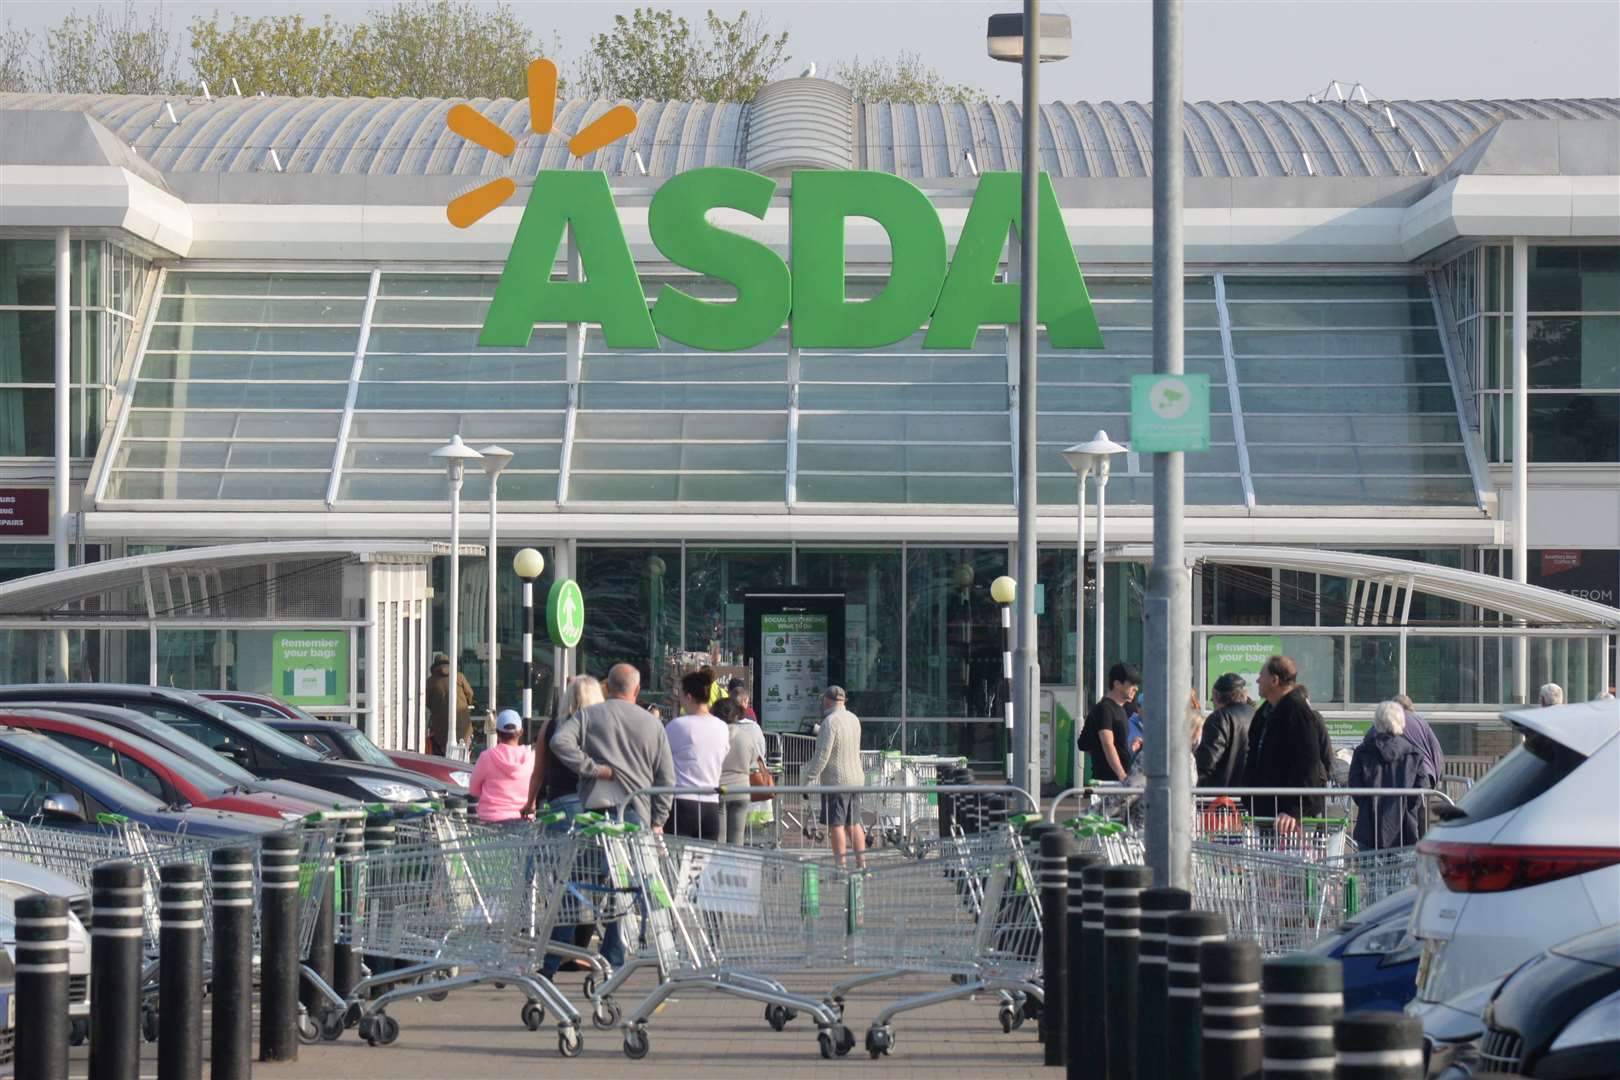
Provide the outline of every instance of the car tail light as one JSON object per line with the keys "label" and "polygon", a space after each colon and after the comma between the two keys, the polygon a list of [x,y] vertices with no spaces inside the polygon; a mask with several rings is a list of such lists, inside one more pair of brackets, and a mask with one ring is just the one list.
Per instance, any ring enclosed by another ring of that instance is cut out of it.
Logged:
{"label": "car tail light", "polygon": [[1533,886],[1620,864],[1620,848],[1476,844],[1430,840],[1424,840],[1417,845],[1419,854],[1433,860],[1435,869],[1450,890],[1461,893],[1493,893]]}

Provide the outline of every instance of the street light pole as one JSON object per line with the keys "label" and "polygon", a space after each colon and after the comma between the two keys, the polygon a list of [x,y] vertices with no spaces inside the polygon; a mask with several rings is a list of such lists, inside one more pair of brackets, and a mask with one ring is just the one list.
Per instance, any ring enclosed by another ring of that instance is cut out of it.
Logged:
{"label": "street light pole", "polygon": [[[499,645],[497,622],[498,614],[497,538],[498,534],[498,480],[500,474],[513,458],[513,453],[497,445],[490,445],[479,450],[482,466],[489,479],[489,540],[487,554],[487,675],[488,692],[487,709],[491,715],[498,710],[498,680],[497,676]],[[494,734],[486,729],[486,749],[491,743]]]}
{"label": "street light pole", "polygon": [[449,659],[447,728],[445,742],[447,751],[456,739],[456,726],[459,709],[458,654],[459,622],[459,569],[460,501],[466,462],[480,459],[480,453],[464,445],[458,433],[452,436],[451,442],[432,452],[431,457],[445,462],[450,492],[451,526],[449,576],[449,646],[446,651]]}
{"label": "street light pole", "polygon": [[[1085,688],[1085,623],[1084,612],[1085,546],[1084,527],[1086,503],[1086,482],[1092,466],[1090,455],[1076,455],[1085,459],[1075,464],[1078,481],[1077,503],[1075,641],[1076,685],[1076,710],[1074,714],[1074,732],[1077,737],[1089,708]],[[1073,763],[1071,778],[1071,785],[1081,785],[1083,778],[1078,740],[1069,749]]]}
{"label": "street light pole", "polygon": [[[1146,717],[1147,834],[1146,855],[1157,886],[1189,888],[1192,799],[1187,765],[1186,693],[1191,687],[1190,652],[1190,588],[1184,550],[1184,453],[1155,453],[1153,475],[1153,552],[1146,617],[1147,679],[1154,706]],[[1152,29],[1153,67],[1153,346],[1155,374],[1183,375],[1183,117],[1181,0],[1154,0]]]}
{"label": "street light pole", "polygon": [[[1083,530],[1086,476],[1093,471],[1097,473],[1098,496],[1096,556],[1097,605],[1095,645],[1096,663],[1096,691],[1092,701],[1100,700],[1107,689],[1104,671],[1104,610],[1105,590],[1104,561],[1102,556],[1104,537],[1105,492],[1112,456],[1128,449],[1109,438],[1105,430],[1099,430],[1090,441],[1066,448],[1062,455],[1079,476],[1079,521],[1077,531],[1077,574],[1079,583],[1076,618],[1077,692],[1081,710],[1076,715],[1076,724],[1080,723],[1087,708],[1084,690],[1084,617],[1083,588],[1085,563]],[[1077,749],[1075,782],[1080,781]]]}
{"label": "street light pole", "polygon": [[514,570],[522,581],[523,629],[521,649],[521,657],[523,665],[521,701],[525,743],[531,742],[535,735],[533,715],[533,693],[534,589],[534,582],[544,570],[545,563],[543,555],[534,548],[523,548],[514,556]]}

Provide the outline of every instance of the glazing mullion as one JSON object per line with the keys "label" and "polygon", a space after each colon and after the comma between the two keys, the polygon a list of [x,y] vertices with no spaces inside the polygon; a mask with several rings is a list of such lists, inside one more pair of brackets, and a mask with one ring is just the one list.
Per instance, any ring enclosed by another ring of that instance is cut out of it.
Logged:
{"label": "glazing mullion", "polygon": [[327,510],[332,509],[337,498],[342,475],[343,463],[353,419],[362,372],[368,345],[374,310],[380,287],[381,267],[373,267],[371,271],[359,329],[343,411],[337,436],[325,499]]}
{"label": "glazing mullion", "polygon": [[1430,272],[1425,277],[1439,337],[1444,354],[1466,460],[1476,497],[1476,504],[1483,512],[1486,502],[1485,472],[1480,456],[1482,448],[1481,438],[1476,434],[1481,430],[1469,410],[1453,339],[1454,326],[1441,299],[1435,276]]}
{"label": "glazing mullion", "polygon": [[1253,509],[1256,504],[1241,401],[1241,394],[1235,362],[1230,315],[1226,298],[1224,273],[1215,273],[1214,278],[1215,299],[1227,381],[1232,424],[1245,502],[1248,508]]}

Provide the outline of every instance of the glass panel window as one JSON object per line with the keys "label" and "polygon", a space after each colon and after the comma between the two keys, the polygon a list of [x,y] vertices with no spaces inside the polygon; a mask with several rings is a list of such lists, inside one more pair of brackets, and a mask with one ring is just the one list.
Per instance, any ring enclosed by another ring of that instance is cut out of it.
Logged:
{"label": "glass panel window", "polygon": [[[906,551],[907,642],[907,714],[911,717],[991,718],[1001,716],[1003,638],[998,608],[988,593],[991,581],[1008,571],[1006,548],[938,548],[913,546]],[[986,760],[999,755],[986,753]]]}
{"label": "glass panel window", "polygon": [[688,546],[686,552],[685,639],[692,650],[708,650],[717,645],[724,653],[742,653],[745,647],[743,629],[745,594],[752,591],[782,588],[790,583],[790,552],[786,549],[764,549],[705,548]]}
{"label": "glass panel window", "polygon": [[1531,389],[1620,390],[1620,317],[1544,317],[1529,318],[1529,385]]}
{"label": "glass panel window", "polygon": [[664,686],[663,656],[681,647],[681,552],[679,548],[620,548],[579,546],[577,578],[590,606],[580,649],[580,669],[602,678],[614,663],[631,662],[641,671],[644,700],[652,700]]}
{"label": "glass panel window", "polygon": [[1528,272],[1528,301],[1530,310],[1540,312],[1620,312],[1620,247],[1536,246],[1530,248],[1530,264]]}
{"label": "glass panel window", "polygon": [[1620,395],[1578,394],[1532,394],[1530,398],[1529,441],[1531,462],[1620,462]]}
{"label": "glass panel window", "polygon": [[797,553],[798,586],[845,594],[845,685],[850,695],[849,706],[860,717],[895,717],[901,715],[901,628],[905,601],[901,586],[901,554],[898,548],[883,550],[824,550],[800,548]]}

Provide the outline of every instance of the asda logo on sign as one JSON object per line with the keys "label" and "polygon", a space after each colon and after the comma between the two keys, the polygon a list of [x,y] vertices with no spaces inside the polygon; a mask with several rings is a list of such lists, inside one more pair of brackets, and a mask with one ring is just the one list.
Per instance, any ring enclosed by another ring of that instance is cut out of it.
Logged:
{"label": "asda logo on sign", "polygon": [[[1009,231],[1020,229],[1020,176],[1009,171],[982,174],[954,252],[948,257],[944,230],[933,204],[914,184],[892,174],[864,171],[801,172],[793,175],[790,208],[791,266],[768,245],[710,222],[709,212],[723,207],[763,219],[778,186],[773,178],[734,168],[699,168],[672,177],[657,190],[648,211],[648,232],[661,255],[675,265],[734,285],[736,300],[702,299],[669,284],[649,310],[604,172],[542,170],[535,182],[479,339],[481,345],[524,347],[537,323],[598,322],[610,348],[657,349],[659,335],[701,350],[739,350],[761,345],[791,320],[791,341],[799,348],[875,348],[902,341],[926,326],[925,349],[971,349],[980,327],[1018,322],[1019,283],[996,280]],[[1050,180],[1042,173],[1040,187],[1037,314],[1055,348],[1102,348],[1101,336]],[[891,252],[890,277],[877,295],[864,301],[847,299],[844,236],[846,218],[869,218],[887,231]],[[581,258],[585,281],[554,281],[551,272],[570,226]]]}

